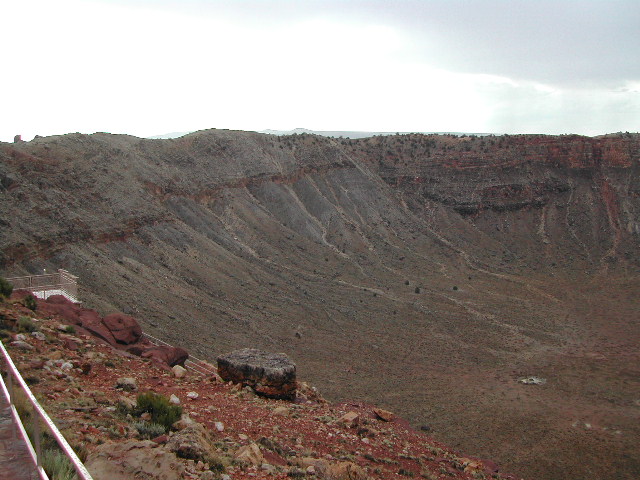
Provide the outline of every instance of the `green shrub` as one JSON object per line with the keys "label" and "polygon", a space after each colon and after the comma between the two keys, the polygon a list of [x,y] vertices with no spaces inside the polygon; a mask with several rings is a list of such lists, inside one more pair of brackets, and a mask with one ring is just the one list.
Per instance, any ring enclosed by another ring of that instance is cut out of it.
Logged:
{"label": "green shrub", "polygon": [[458,290],[458,287],[457,286],[453,286],[453,290],[456,291]]}
{"label": "green shrub", "polygon": [[144,421],[136,422],[132,425],[137,429],[139,438],[144,439],[152,439],[164,434],[166,431],[165,426],[160,424]]}
{"label": "green shrub", "polygon": [[26,307],[33,311],[36,311],[37,307],[37,302],[35,297],[31,293],[24,298],[24,303],[25,307]]}
{"label": "green shrub", "polygon": [[0,278],[0,298],[9,298],[13,290],[13,285],[6,280],[5,278],[1,277]]}
{"label": "green shrub", "polygon": [[415,287],[414,293],[415,292],[417,294],[419,294],[421,292],[420,287]]}
{"label": "green shrub", "polygon": [[30,333],[38,330],[38,326],[28,317],[23,316],[18,319],[17,324],[17,331],[21,333]]}
{"label": "green shrub", "polygon": [[69,334],[75,334],[76,332],[76,330],[74,326],[72,325],[68,325],[64,327],[64,331]]}
{"label": "green shrub", "polygon": [[171,428],[172,424],[179,420],[182,414],[182,407],[177,405],[172,405],[167,397],[151,392],[138,394],[137,403],[134,411],[134,415],[138,416],[148,412],[151,416],[151,422],[162,425],[166,432]]}
{"label": "green shrub", "polygon": [[42,465],[49,478],[53,480],[72,480],[77,479],[75,470],[67,456],[58,448],[51,448],[43,451],[42,456]]}
{"label": "green shrub", "polygon": [[223,473],[226,471],[226,467],[224,459],[216,455],[209,455],[204,457],[204,462],[208,464],[211,471],[217,473]]}

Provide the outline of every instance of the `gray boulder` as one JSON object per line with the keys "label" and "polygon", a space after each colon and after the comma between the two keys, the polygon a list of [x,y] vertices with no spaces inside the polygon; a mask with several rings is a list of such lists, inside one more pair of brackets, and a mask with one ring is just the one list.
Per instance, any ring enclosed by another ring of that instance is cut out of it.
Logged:
{"label": "gray boulder", "polygon": [[257,393],[266,397],[293,400],[296,394],[296,365],[283,353],[270,353],[255,349],[240,349],[232,352],[217,359],[218,365],[218,374],[223,380],[250,386]]}

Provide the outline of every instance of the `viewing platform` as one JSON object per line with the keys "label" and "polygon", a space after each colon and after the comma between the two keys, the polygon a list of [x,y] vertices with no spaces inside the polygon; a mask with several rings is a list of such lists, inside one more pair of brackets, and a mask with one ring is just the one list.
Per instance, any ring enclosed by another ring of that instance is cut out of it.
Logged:
{"label": "viewing platform", "polygon": [[27,290],[33,293],[37,298],[46,299],[50,296],[55,295],[62,295],[74,303],[81,303],[78,299],[78,292],[77,283],[78,277],[63,269],[58,269],[57,273],[6,278],[13,286],[14,290]]}

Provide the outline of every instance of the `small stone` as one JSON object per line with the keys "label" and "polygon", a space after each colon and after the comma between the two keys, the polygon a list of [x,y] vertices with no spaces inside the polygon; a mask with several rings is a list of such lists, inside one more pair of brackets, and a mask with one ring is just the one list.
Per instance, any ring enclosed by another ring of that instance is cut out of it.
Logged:
{"label": "small stone", "polygon": [[140,415],[140,417],[141,419],[147,421],[151,420],[151,414],[149,412],[145,412]]}
{"label": "small stone", "polygon": [[78,343],[70,338],[64,338],[62,342],[62,345],[67,349],[73,351],[77,351],[78,349]]}
{"label": "small stone", "polygon": [[173,423],[172,427],[177,430],[182,430],[195,423],[189,416],[189,415],[183,413],[180,419],[174,423]]}
{"label": "small stone", "polygon": [[173,375],[177,378],[182,378],[187,375],[187,370],[183,367],[179,365],[176,365],[172,367],[172,369]]}
{"label": "small stone", "polygon": [[283,416],[288,416],[289,414],[289,410],[287,407],[283,406],[279,406],[274,409],[273,412],[274,415]]}
{"label": "small stone", "polygon": [[152,439],[152,440],[154,443],[159,444],[163,444],[167,443],[168,439],[169,439],[168,435],[164,434]]}
{"label": "small stone", "polygon": [[30,334],[35,338],[40,341],[44,341],[46,340],[46,336],[41,332],[37,331],[33,332]]}
{"label": "small stone", "polygon": [[350,411],[348,412],[338,419],[338,423],[340,423],[352,428],[359,424],[359,416],[356,412]]}
{"label": "small stone", "polygon": [[256,466],[261,465],[266,462],[259,447],[255,442],[250,444],[242,447],[237,451],[235,455],[235,459],[239,461],[243,461]]}
{"label": "small stone", "polygon": [[196,392],[191,391],[186,394],[187,398],[194,400],[198,398],[199,396],[200,395]]}
{"label": "small stone", "polygon": [[352,462],[340,462],[338,463],[329,465],[325,473],[325,477],[333,479],[364,480],[368,478],[362,468]]}
{"label": "small stone", "polygon": [[62,352],[59,350],[54,350],[54,351],[49,353],[44,356],[50,360],[58,360],[62,358]]}
{"label": "small stone", "polygon": [[10,346],[24,350],[33,350],[34,348],[33,346],[23,341],[14,341],[10,343]]}
{"label": "small stone", "polygon": [[306,473],[309,475],[315,475],[316,473],[316,471],[315,466],[311,465],[306,468]]}
{"label": "small stone", "polygon": [[239,439],[244,441],[248,440],[249,437],[247,435],[243,434],[240,434],[238,435]]}
{"label": "small stone", "polygon": [[223,432],[225,427],[223,423],[219,421],[218,421],[213,424],[218,432]]}
{"label": "small stone", "polygon": [[540,377],[532,376],[528,377],[520,378],[518,381],[523,384],[528,385],[542,385],[546,383],[546,379]]}
{"label": "small stone", "polygon": [[137,384],[135,378],[129,377],[121,377],[116,380],[116,388],[121,389],[125,391],[135,391],[138,389]]}
{"label": "small stone", "polygon": [[69,362],[64,362],[60,367],[61,370],[65,372],[67,372],[73,369],[73,364]]}
{"label": "small stone", "polygon": [[21,333],[16,335],[15,335],[14,339],[17,341],[25,341],[27,340],[27,336],[25,334]]}
{"label": "small stone", "polygon": [[220,476],[220,480],[231,480],[231,476],[227,474],[223,474]]}
{"label": "small stone", "polygon": [[386,422],[391,422],[395,417],[395,415],[391,412],[383,409],[375,408],[374,407],[373,411],[376,416],[381,420],[385,421]]}
{"label": "small stone", "polygon": [[180,401],[178,397],[174,394],[173,393],[170,397],[169,402],[175,405],[180,405]]}
{"label": "small stone", "polygon": [[120,396],[122,397],[119,397],[117,402],[126,410],[131,410],[135,408],[137,404],[136,401],[130,398],[124,396]]}

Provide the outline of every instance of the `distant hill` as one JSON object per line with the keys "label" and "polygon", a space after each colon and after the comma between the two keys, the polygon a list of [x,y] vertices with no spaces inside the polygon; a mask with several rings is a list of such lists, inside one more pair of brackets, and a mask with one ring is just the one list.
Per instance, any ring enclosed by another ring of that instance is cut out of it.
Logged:
{"label": "distant hill", "polygon": [[188,134],[192,132],[186,131],[188,132],[174,132],[158,135],[147,137],[145,138],[154,139],[169,139],[178,138]]}
{"label": "distant hill", "polygon": [[387,136],[391,135],[415,133],[430,134],[450,134],[458,136],[467,135],[483,136],[490,135],[489,133],[448,132],[377,132],[355,131],[320,131],[303,128],[298,128],[291,130],[275,130],[269,129],[258,132],[267,134],[276,135],[310,134],[323,136],[327,137],[359,139],[362,138],[367,138],[375,136]]}
{"label": "distant hill", "polygon": [[[306,134],[317,135],[326,137],[358,139],[379,136],[387,136],[400,134],[404,135],[412,133],[449,135],[464,136],[483,136],[492,135],[489,133],[449,132],[388,132],[346,131],[337,130],[335,131],[324,131],[312,130],[304,128],[297,128],[292,130],[282,130],[268,129],[257,132],[259,133],[282,136],[298,134]],[[194,131],[185,131],[181,132],[174,132],[146,137],[152,139],[171,139],[178,138],[193,132]]]}

